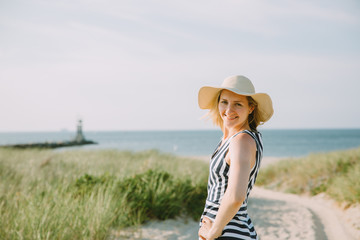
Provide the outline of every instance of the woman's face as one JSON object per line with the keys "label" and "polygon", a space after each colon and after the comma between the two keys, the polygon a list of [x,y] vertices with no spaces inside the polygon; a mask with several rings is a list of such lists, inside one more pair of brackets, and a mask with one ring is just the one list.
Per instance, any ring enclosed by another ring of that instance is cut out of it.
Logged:
{"label": "woman's face", "polygon": [[236,94],[232,92],[227,90],[223,90],[221,94],[218,106],[220,115],[223,121],[224,127],[229,128],[234,128],[238,130],[244,127],[248,127],[247,119],[248,121],[248,116],[252,111],[254,107],[250,108],[246,96]]}

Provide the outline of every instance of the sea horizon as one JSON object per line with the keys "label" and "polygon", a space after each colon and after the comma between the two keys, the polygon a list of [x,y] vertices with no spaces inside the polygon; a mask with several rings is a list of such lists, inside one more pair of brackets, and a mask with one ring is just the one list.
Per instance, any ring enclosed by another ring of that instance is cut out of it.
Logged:
{"label": "sea horizon", "polygon": [[[143,130],[85,131],[83,133],[86,139],[97,142],[99,144],[57,149],[56,151],[63,151],[77,149],[111,149],[137,151],[156,149],[161,152],[184,156],[206,156],[211,155],[214,149],[220,140],[222,135],[221,131],[217,129],[200,129],[198,130]],[[295,157],[304,156],[311,153],[321,152],[325,152],[355,148],[360,147],[360,128],[340,128],[336,129],[316,128],[302,129],[259,129],[263,137],[264,145],[264,156],[271,157]],[[67,131],[62,130],[58,131],[7,132],[0,132],[0,145],[15,144],[22,144],[40,142],[59,142],[72,140],[75,136],[76,131]]]}

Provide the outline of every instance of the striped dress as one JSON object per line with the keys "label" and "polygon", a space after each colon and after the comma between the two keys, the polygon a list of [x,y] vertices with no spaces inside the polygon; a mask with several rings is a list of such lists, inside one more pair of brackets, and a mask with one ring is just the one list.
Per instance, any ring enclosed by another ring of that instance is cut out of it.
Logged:
{"label": "striped dress", "polygon": [[246,130],[237,133],[232,136],[220,146],[221,140],[216,148],[217,150],[212,154],[210,165],[210,170],[208,182],[208,194],[205,206],[204,211],[201,217],[200,224],[204,216],[207,216],[213,222],[216,216],[223,196],[226,190],[228,183],[229,171],[230,167],[225,160],[226,153],[228,152],[229,146],[231,139],[240,133],[247,133],[255,140],[257,148],[256,157],[256,161],[251,171],[248,183],[246,198],[239,210],[230,222],[224,227],[222,234],[218,239],[259,239],[247,211],[248,196],[256,180],[259,169],[263,151],[263,147],[261,134],[259,133]]}

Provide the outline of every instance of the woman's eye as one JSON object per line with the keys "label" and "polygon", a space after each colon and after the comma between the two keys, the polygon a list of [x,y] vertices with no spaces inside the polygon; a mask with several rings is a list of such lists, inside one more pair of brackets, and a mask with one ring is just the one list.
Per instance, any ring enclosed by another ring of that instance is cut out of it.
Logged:
{"label": "woman's eye", "polygon": [[227,101],[224,100],[220,102],[223,104],[227,104]]}
{"label": "woman's eye", "polygon": [[236,103],[236,106],[243,106],[239,103]]}

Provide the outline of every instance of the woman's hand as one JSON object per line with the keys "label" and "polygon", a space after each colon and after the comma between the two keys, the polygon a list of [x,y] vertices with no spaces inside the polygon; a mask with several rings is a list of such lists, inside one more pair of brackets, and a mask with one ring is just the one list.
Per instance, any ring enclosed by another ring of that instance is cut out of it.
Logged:
{"label": "woman's hand", "polygon": [[203,217],[202,224],[201,228],[200,228],[198,233],[199,237],[203,240],[212,240],[216,238],[212,236],[210,236],[210,231],[212,227],[212,222],[209,218],[205,217]]}

